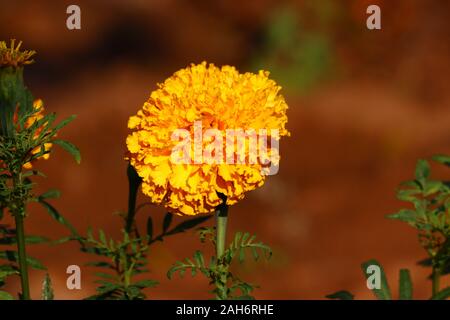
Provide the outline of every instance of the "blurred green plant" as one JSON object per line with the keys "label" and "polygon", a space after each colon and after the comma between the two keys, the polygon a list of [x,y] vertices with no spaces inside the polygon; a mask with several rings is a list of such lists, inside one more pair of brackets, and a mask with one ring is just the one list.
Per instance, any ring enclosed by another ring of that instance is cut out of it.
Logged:
{"label": "blurred green plant", "polygon": [[[331,2],[327,1],[321,2],[309,2],[308,10],[296,10],[291,7],[281,7],[273,13],[268,22],[262,36],[262,46],[253,57],[251,63],[251,68],[255,70],[264,69],[270,70],[272,77],[283,86],[285,90],[298,94],[304,94],[330,73],[333,65],[333,55],[331,42],[324,27],[333,18],[334,10]],[[309,14],[313,14],[322,25],[315,28],[307,28],[305,21]]]}
{"label": "blurred green plant", "polygon": [[[450,181],[431,179],[429,161],[420,159],[417,163],[415,173],[415,179],[402,183],[397,193],[397,199],[410,203],[413,207],[401,209],[397,212],[388,216],[388,218],[405,222],[417,230],[420,245],[424,248],[429,256],[418,263],[426,267],[431,267],[431,276],[432,286],[431,299],[442,300],[450,297],[450,287],[440,289],[441,277],[446,276],[450,273]],[[379,300],[391,300],[392,296],[384,271],[380,263],[375,260],[371,260],[362,264],[363,271],[367,278],[367,267],[374,264],[381,269],[381,289],[371,289]],[[408,300],[413,298],[413,286],[408,269],[401,269],[399,276],[399,299]],[[339,291],[326,297],[333,299],[353,299],[353,295],[347,291]],[[445,155],[438,155],[433,157],[434,161],[450,168],[450,157]]]}
{"label": "blurred green plant", "polygon": [[[13,275],[20,275],[22,291],[19,297],[23,299],[30,299],[28,275],[28,266],[35,269],[45,270],[44,266],[37,260],[26,255],[26,244],[45,243],[50,241],[46,238],[37,236],[26,236],[24,226],[24,220],[27,216],[27,205],[32,202],[37,202],[44,206],[52,218],[69,228],[72,234],[76,234],[75,230],[68,222],[53,206],[48,203],[48,199],[57,198],[61,193],[57,190],[51,190],[37,197],[32,190],[36,184],[32,182],[32,178],[37,176],[46,177],[43,173],[32,168],[32,164],[39,159],[48,157],[49,153],[53,150],[52,145],[58,145],[73,155],[78,164],[81,158],[78,150],[72,143],[56,138],[58,133],[76,117],[72,116],[55,125],[56,113],[44,114],[41,100],[34,100],[31,93],[24,84],[23,75],[23,67],[34,62],[30,59],[34,55],[34,51],[20,51],[21,43],[16,46],[13,39],[9,47],[6,42],[0,41],[0,194],[0,221],[3,217],[6,210],[15,218],[15,227],[11,228],[5,225],[0,225],[0,245],[17,245],[17,251],[11,250],[0,251],[0,259],[9,262],[0,266],[0,285],[4,284],[6,277]],[[12,298],[9,294],[0,291],[0,298]]]}

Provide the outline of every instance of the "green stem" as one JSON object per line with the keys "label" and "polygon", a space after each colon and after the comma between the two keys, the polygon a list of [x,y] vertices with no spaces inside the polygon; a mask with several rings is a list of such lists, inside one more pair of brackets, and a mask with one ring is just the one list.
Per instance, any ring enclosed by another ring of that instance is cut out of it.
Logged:
{"label": "green stem", "polygon": [[216,282],[216,299],[221,300],[227,300],[228,296],[227,280],[228,276],[228,267],[226,267],[221,259],[223,257],[225,250],[226,237],[226,233],[228,214],[228,207],[226,204],[226,199],[223,199],[223,203],[217,207],[216,212],[216,252],[217,262],[218,278]]}
{"label": "green stem", "polygon": [[221,258],[224,253],[225,249],[226,233],[227,222],[228,216],[228,206],[224,203],[219,206],[216,211],[216,255],[218,260]]}
{"label": "green stem", "polygon": [[24,233],[24,217],[22,213],[15,214],[16,234],[18,253],[18,259],[20,275],[21,280],[22,294],[21,298],[24,300],[30,300],[30,295],[28,275],[28,270],[26,256],[25,231]]}
{"label": "green stem", "polygon": [[440,269],[436,267],[433,268],[432,277],[432,295],[433,297],[439,292],[440,288],[440,278],[441,274],[440,273]]}

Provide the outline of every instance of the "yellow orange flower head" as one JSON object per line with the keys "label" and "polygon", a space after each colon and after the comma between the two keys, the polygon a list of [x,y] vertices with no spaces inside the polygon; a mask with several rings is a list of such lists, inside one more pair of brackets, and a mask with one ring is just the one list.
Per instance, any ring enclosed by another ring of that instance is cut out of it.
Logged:
{"label": "yellow orange flower head", "polygon": [[[33,115],[28,118],[25,123],[25,128],[32,127],[33,123],[43,118],[44,114],[44,109],[43,102],[40,98],[33,101],[33,108],[37,111]],[[51,154],[46,153],[45,154],[36,159],[31,162],[26,163],[22,166],[26,169],[32,169],[32,162],[41,159],[47,160]],[[31,150],[31,154],[35,155],[41,151],[41,147],[37,147]],[[52,143],[45,143],[44,146],[45,151],[49,151],[52,146]],[[42,129],[38,128],[35,133],[36,137],[41,133]],[[17,118],[17,112],[14,117]],[[16,118],[14,121],[17,122]]]}
{"label": "yellow orange flower head", "polygon": [[[234,67],[228,66],[219,67],[203,62],[177,71],[155,90],[137,113],[129,118],[128,126],[132,131],[127,138],[126,142],[128,150],[126,157],[142,179],[142,190],[154,203],[162,204],[171,212],[182,215],[193,215],[213,212],[216,207],[226,198],[227,205],[231,205],[243,198],[245,193],[263,185],[265,180],[263,163],[259,161],[245,161],[232,164],[226,161],[206,162],[195,161],[196,152],[195,147],[189,148],[190,163],[178,163],[173,161],[173,150],[180,142],[172,136],[176,130],[183,129],[195,137],[195,125],[200,124],[202,129],[212,129],[222,132],[232,129],[239,130],[277,130],[279,136],[290,135],[285,127],[287,120],[286,111],[288,107],[283,97],[279,93],[281,88],[272,80],[268,78],[269,73],[261,70],[258,74],[248,73],[241,74]],[[247,143],[244,143],[244,160],[249,160],[253,154]],[[212,140],[205,137],[200,143],[203,150],[207,149]],[[219,143],[229,156],[230,146],[225,143],[228,137]],[[276,156],[272,158],[278,165],[279,153],[273,152]],[[237,156],[237,148],[231,151],[233,157]],[[271,146],[267,146],[268,155],[272,150]]]}

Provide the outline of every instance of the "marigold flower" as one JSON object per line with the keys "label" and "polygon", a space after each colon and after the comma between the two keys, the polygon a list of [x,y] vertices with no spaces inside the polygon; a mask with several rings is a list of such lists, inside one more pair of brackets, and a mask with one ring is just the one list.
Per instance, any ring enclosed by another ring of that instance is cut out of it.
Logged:
{"label": "marigold flower", "polygon": [[[250,162],[232,164],[219,162],[201,163],[194,161],[190,163],[174,163],[171,158],[174,148],[179,142],[173,140],[173,132],[182,128],[193,134],[195,124],[199,122],[204,129],[216,129],[223,132],[229,129],[250,130],[278,130],[279,136],[290,135],[285,127],[287,120],[286,111],[288,107],[282,95],[279,94],[281,87],[271,80],[267,71],[260,71],[256,74],[250,73],[240,74],[234,67],[228,66],[219,67],[204,62],[179,70],[170,77],[155,90],[137,113],[129,118],[128,127],[133,131],[126,139],[128,151],[126,157],[142,179],[142,190],[154,203],[162,204],[171,212],[182,215],[194,215],[212,212],[223,200],[220,194],[226,197],[226,205],[231,205],[243,198],[245,193],[263,185],[266,177],[263,172],[264,166],[259,162]],[[245,161],[252,157],[249,146],[245,144]],[[189,157],[194,160],[196,147],[190,147]],[[203,150],[211,141],[206,139],[201,142]],[[267,146],[267,151],[277,155],[271,146]],[[229,147],[223,140],[224,149],[228,151]],[[273,161],[278,162],[279,157],[273,157]]]}

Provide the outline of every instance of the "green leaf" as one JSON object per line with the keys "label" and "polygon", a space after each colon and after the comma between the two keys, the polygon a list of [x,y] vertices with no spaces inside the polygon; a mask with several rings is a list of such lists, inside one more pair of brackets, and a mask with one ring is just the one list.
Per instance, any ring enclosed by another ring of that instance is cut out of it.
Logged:
{"label": "green leaf", "polygon": [[[9,261],[12,262],[18,263],[18,253],[15,251],[5,250],[7,251],[1,251],[0,254],[0,259],[4,259]],[[46,270],[47,268],[38,260],[29,256],[26,258],[28,265],[32,268],[38,270]]]}
{"label": "green leaf", "polygon": [[245,258],[245,252],[243,247],[241,247],[239,251],[239,262],[242,263],[244,262]]}
{"label": "green leaf", "polygon": [[51,205],[47,202],[43,200],[40,200],[39,203],[41,203],[47,210],[51,217],[59,223],[65,226],[70,230],[72,234],[79,237],[78,233],[75,228],[71,225],[69,221],[65,218]]}
{"label": "green leaf", "polygon": [[168,279],[172,279],[172,277],[175,272],[179,272],[180,277],[183,277],[187,269],[191,268],[196,268],[196,267],[189,258],[187,258],[182,262],[178,261],[168,270],[167,275]]}
{"label": "green leaf", "polygon": [[97,261],[95,262],[89,262],[84,265],[89,266],[98,267],[114,269],[114,266],[111,264],[107,262],[103,261]]}
{"label": "green leaf", "polygon": [[387,218],[392,219],[394,219],[409,223],[414,225],[418,218],[418,214],[415,211],[407,209],[401,209],[400,211],[394,214],[388,215]]}
{"label": "green leaf", "polygon": [[97,272],[94,274],[98,277],[106,279],[115,280],[116,280],[116,276],[106,273],[101,272]]}
{"label": "green leaf", "polygon": [[444,155],[436,155],[432,157],[433,160],[437,162],[445,165],[450,167],[450,156]]}
{"label": "green leaf", "polygon": [[36,170],[33,169],[33,170],[26,171],[22,176],[24,178],[32,176],[40,176],[45,178],[46,176],[43,172]]}
{"label": "green leaf", "polygon": [[[26,236],[25,239],[26,244],[32,244],[49,243],[51,240],[47,238],[39,236],[38,236],[28,235],[30,236]],[[10,245],[18,243],[16,237],[2,237],[4,238],[0,238],[0,245]]]}
{"label": "green leaf", "polygon": [[54,127],[55,132],[56,131],[58,131],[74,120],[76,117],[76,115],[72,115],[67,118],[63,120]]}
{"label": "green leaf", "polygon": [[376,273],[369,274],[367,273],[368,267],[372,266],[376,266],[379,268],[380,272],[379,277],[380,275],[380,287],[378,290],[377,288],[371,289],[372,291],[379,300],[391,300],[392,298],[390,290],[384,270],[382,266],[377,260],[373,259],[362,263],[361,267],[365,276],[368,281],[368,279],[376,276]]}
{"label": "green leaf", "polygon": [[159,282],[154,280],[149,280],[149,279],[147,280],[142,280],[135,283],[133,283],[133,286],[140,288],[146,288],[158,286]]}
{"label": "green leaf", "polygon": [[201,251],[197,250],[194,254],[194,258],[197,263],[197,266],[200,268],[204,268],[205,266],[203,255]]}
{"label": "green leaf", "polygon": [[428,196],[433,194],[437,192],[442,188],[443,184],[441,181],[428,181],[425,187],[424,192],[424,196]]}
{"label": "green leaf", "polygon": [[59,190],[55,189],[51,189],[46,192],[38,197],[38,199],[39,201],[47,199],[55,198],[59,198],[61,194],[61,192]]}
{"label": "green leaf", "polygon": [[8,293],[4,291],[0,291],[0,300],[14,300],[13,296]]}
{"label": "green leaf", "polygon": [[99,238],[102,244],[106,246],[107,246],[107,243],[106,236],[103,230],[101,228],[99,231]]}
{"label": "green leaf", "polygon": [[450,287],[447,287],[445,288],[439,292],[434,296],[433,295],[432,300],[445,300],[450,297]]}
{"label": "green leaf", "polygon": [[344,290],[340,290],[342,291],[338,291],[332,294],[327,295],[326,298],[330,299],[345,300],[352,300],[354,299],[354,295],[348,291]]}
{"label": "green leaf", "polygon": [[5,270],[0,270],[0,281],[2,281],[7,277],[11,275],[19,274],[19,272],[11,266],[7,265],[9,266],[4,266],[9,268],[5,268]]}
{"label": "green leaf", "polygon": [[69,142],[64,140],[57,139],[52,141],[52,143],[59,145],[61,147],[74,157],[75,160],[79,165],[81,161],[81,155],[79,150],[76,146]]}
{"label": "green leaf", "polygon": [[50,277],[48,273],[47,273],[44,279],[42,286],[42,300],[54,300],[54,294],[52,286]]}
{"label": "green leaf", "polygon": [[411,279],[410,272],[408,269],[401,269],[399,273],[399,299],[402,300],[412,300],[413,296],[413,287]]}
{"label": "green leaf", "polygon": [[420,158],[417,162],[416,167],[415,176],[418,181],[422,184],[423,187],[424,183],[429,176],[430,174],[430,169],[428,161],[421,159]]}

